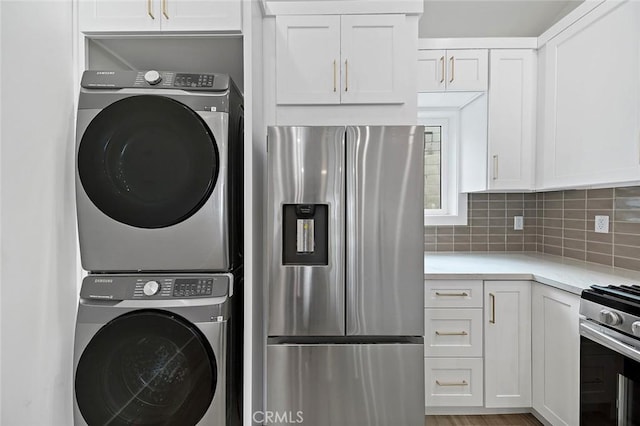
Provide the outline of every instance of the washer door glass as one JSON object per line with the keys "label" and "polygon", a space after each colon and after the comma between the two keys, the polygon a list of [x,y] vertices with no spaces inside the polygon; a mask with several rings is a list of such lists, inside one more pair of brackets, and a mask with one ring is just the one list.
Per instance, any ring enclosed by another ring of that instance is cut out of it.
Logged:
{"label": "washer door glass", "polygon": [[75,393],[80,412],[88,425],[195,425],[204,415],[210,406],[215,392],[217,379],[215,357],[210,345],[200,331],[190,322],[172,313],[154,310],[139,310],[116,318],[100,329],[86,347],[79,360],[75,380]]}
{"label": "washer door glass", "polygon": [[142,95],[125,98],[114,103],[103,109],[90,123],[83,134],[78,151],[78,171],[80,180],[87,195],[97,208],[114,220],[140,228],[159,228],[174,225],[193,215],[207,200],[215,186],[219,165],[219,159],[214,136],[198,114],[180,102],[161,96]]}

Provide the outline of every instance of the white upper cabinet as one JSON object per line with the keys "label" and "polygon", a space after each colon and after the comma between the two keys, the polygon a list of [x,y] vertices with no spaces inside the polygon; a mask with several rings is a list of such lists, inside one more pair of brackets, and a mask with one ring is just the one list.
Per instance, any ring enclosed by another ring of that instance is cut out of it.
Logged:
{"label": "white upper cabinet", "polygon": [[403,74],[403,64],[409,60],[409,50],[404,27],[405,15],[346,15],[340,16],[319,15],[315,16],[276,16],[276,99],[278,104],[400,104],[404,102],[403,95],[406,78]]}
{"label": "white upper cabinet", "polygon": [[301,103],[332,104],[340,102],[340,16],[335,16],[317,15],[319,16],[276,16],[277,99],[279,103],[287,103],[294,104]]}
{"label": "white upper cabinet", "polygon": [[490,70],[488,116],[488,142],[489,146],[488,189],[493,190],[532,190],[534,186],[535,128],[536,74],[536,54],[534,50],[524,49],[503,49],[490,51]]}
{"label": "white upper cabinet", "polygon": [[488,83],[488,49],[464,49],[460,50],[418,50],[418,92],[457,91],[486,91]]}
{"label": "white upper cabinet", "polygon": [[157,31],[222,31],[237,32],[241,31],[241,1],[237,0],[79,0],[78,4],[79,22],[79,29],[83,32],[134,32]]}
{"label": "white upper cabinet", "polygon": [[640,3],[636,1],[619,2],[612,1],[603,3],[583,18],[549,41],[545,46],[544,105],[539,109],[544,112],[542,145],[539,149],[539,182],[544,189],[599,184],[597,185],[640,181],[640,73]]}

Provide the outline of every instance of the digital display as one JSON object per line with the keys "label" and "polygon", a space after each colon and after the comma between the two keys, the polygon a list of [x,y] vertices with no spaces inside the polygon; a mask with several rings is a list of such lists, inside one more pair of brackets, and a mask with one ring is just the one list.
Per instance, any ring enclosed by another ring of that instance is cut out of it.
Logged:
{"label": "digital display", "polygon": [[213,279],[202,279],[195,278],[191,279],[176,279],[174,285],[173,292],[173,296],[176,297],[203,296],[208,296],[212,295],[213,285]]}
{"label": "digital display", "polygon": [[213,87],[214,75],[206,74],[177,74],[174,80],[174,87]]}

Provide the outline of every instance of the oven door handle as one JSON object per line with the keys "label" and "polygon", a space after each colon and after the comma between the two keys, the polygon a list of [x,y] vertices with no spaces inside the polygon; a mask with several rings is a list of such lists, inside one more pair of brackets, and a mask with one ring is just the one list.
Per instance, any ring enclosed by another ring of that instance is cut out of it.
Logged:
{"label": "oven door handle", "polygon": [[633,347],[618,340],[613,337],[598,330],[585,321],[581,321],[579,326],[580,328],[580,335],[585,337],[610,349],[627,357],[632,359],[637,362],[640,362],[640,351]]}

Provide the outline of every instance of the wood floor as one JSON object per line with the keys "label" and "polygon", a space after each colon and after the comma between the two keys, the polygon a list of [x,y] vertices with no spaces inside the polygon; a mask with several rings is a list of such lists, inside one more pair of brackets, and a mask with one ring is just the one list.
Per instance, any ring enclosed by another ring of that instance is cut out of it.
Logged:
{"label": "wood floor", "polygon": [[532,414],[511,414],[509,415],[474,415],[446,416],[426,416],[425,421],[425,426],[538,426],[542,425]]}

